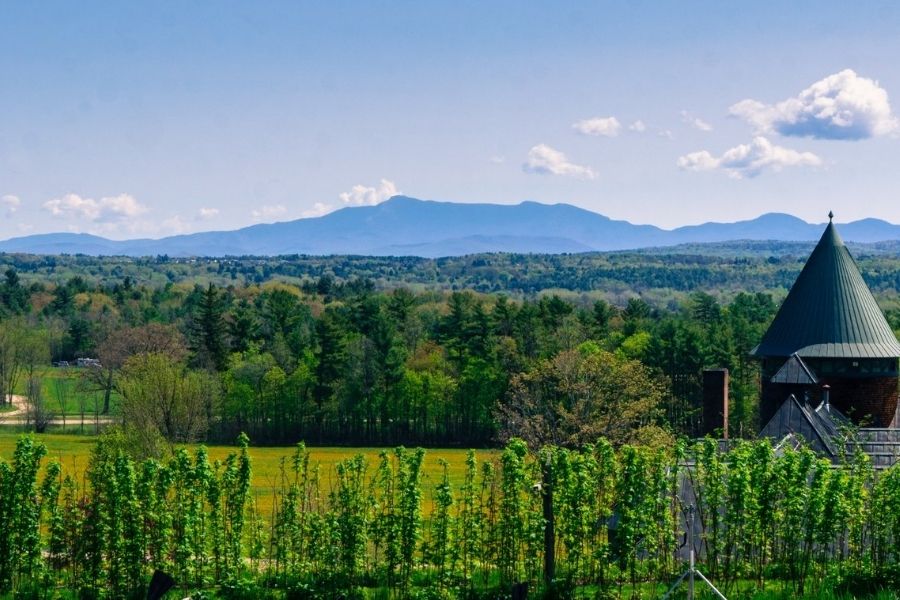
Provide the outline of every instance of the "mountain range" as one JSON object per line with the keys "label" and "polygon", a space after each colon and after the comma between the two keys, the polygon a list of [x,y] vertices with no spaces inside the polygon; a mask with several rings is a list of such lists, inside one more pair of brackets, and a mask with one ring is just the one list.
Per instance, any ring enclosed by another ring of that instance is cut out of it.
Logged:
{"label": "mountain range", "polygon": [[[544,204],[528,201],[513,205],[440,202],[397,196],[375,206],[348,207],[320,217],[268,224],[259,224],[231,231],[216,231],[172,236],[159,239],[112,240],[88,234],[59,233],[32,235],[0,241],[0,253],[67,254],[138,256],[229,256],[248,255],[271,256],[292,254],[325,255],[419,256],[426,257],[456,256],[485,252],[543,253],[569,253],[622,250],[743,240],[760,241],[815,241],[822,234],[823,224],[811,224],[789,214],[771,213],[749,220],[730,223],[711,222],[667,230],[655,226],[634,224],[566,204]],[[870,218],[838,225],[844,240],[862,243],[900,240],[900,225]]]}

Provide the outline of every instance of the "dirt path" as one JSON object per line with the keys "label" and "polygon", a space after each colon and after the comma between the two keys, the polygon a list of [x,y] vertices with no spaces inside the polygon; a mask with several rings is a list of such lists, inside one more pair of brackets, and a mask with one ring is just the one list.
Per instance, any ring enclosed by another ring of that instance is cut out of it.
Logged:
{"label": "dirt path", "polygon": [[11,404],[16,408],[11,411],[0,413],[0,421],[10,417],[15,418],[22,418],[26,416],[27,408],[25,397],[20,395],[11,395]]}
{"label": "dirt path", "polygon": [[[5,426],[20,426],[28,422],[27,407],[27,403],[25,397],[20,395],[12,395],[11,398],[14,410],[4,412],[0,412],[0,427]],[[81,415],[66,415],[65,419],[55,415],[47,422],[51,425],[60,425],[73,426],[77,425],[108,424],[114,423],[118,421],[116,417],[108,415],[100,415],[96,417],[92,414],[85,413],[83,421]]]}

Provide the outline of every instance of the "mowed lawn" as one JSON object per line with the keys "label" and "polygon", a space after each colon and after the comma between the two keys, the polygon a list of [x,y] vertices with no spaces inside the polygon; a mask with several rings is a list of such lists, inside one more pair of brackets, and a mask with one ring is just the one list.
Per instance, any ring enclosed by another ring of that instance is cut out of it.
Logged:
{"label": "mowed lawn", "polygon": [[[89,373],[87,368],[69,367],[48,367],[36,368],[35,377],[40,379],[43,398],[48,410],[55,415],[64,414],[74,416],[84,414],[89,416],[103,410],[103,392],[99,390],[97,385],[86,378]],[[15,388],[15,394],[26,395],[28,383],[26,376],[22,374]],[[118,414],[118,406],[121,399],[117,393],[113,392],[111,396],[110,409],[112,414]]]}
{"label": "mowed lawn", "polygon": [[[262,512],[270,515],[276,491],[280,488],[282,460],[290,469],[290,459],[295,449],[291,447],[250,447],[253,473],[252,493],[256,499]],[[35,440],[44,444],[48,451],[44,464],[54,458],[62,464],[64,474],[73,474],[81,484],[96,438],[89,435],[43,434],[33,436]],[[447,460],[452,485],[455,491],[463,483],[467,450],[461,449],[426,449],[422,487],[423,511],[431,513],[433,492],[441,477],[440,459]],[[327,494],[334,479],[334,468],[336,463],[361,453],[368,460],[370,476],[375,473],[381,448],[337,447],[310,448],[311,464],[319,463],[323,492]],[[16,443],[21,434],[13,433],[0,433],[0,459],[8,460],[12,458]],[[211,460],[224,460],[228,454],[238,450],[232,446],[213,446],[206,446]],[[494,460],[499,454],[493,450],[477,450],[476,454],[479,461]],[[192,455],[197,446],[187,446]]]}

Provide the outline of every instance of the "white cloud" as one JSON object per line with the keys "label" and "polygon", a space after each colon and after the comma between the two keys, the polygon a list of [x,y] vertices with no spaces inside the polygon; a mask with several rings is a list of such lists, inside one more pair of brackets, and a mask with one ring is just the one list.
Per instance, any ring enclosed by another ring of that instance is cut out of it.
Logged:
{"label": "white cloud", "polygon": [[674,139],[674,135],[672,131],[667,129],[665,129],[657,131],[657,136],[665,139],[672,140]]}
{"label": "white cloud", "polygon": [[283,205],[279,204],[277,205],[265,205],[257,209],[251,210],[251,216],[256,220],[268,220],[282,215],[286,213],[288,209]]}
{"label": "white cloud", "polygon": [[81,219],[92,223],[113,224],[133,219],[147,212],[147,207],[138,202],[134,197],[128,194],[122,194],[110,197],[104,197],[97,200],[70,193],[59,198],[51,199],[43,204],[43,208],[56,217]]}
{"label": "white cloud", "polygon": [[[344,206],[375,206],[401,193],[395,183],[387,179],[382,178],[376,186],[367,186],[360,184],[354,185],[349,191],[338,194],[339,199]],[[305,218],[320,217],[333,211],[337,208],[333,204],[321,202],[315,202],[311,208],[302,212],[301,216]]]}
{"label": "white cloud", "polygon": [[769,140],[761,136],[757,136],[748,144],[742,144],[728,150],[719,157],[715,157],[708,151],[698,151],[680,157],[677,161],[677,165],[684,170],[695,171],[724,170],[732,177],[737,179],[754,177],[766,170],[779,171],[784,167],[803,166],[819,166],[822,162],[818,156],[809,152],[800,152],[772,144]]}
{"label": "white cloud", "polygon": [[116,237],[123,234],[132,235],[144,235],[157,233],[162,223],[139,218],[150,210],[128,193],[96,199],[70,193],[47,201],[42,204],[42,208],[56,218],[65,220],[66,230],[74,232],[85,232]]}
{"label": "white cloud", "polygon": [[846,69],[812,84],[797,96],[772,105],[749,99],[734,104],[730,109],[730,114],[746,120],[760,132],[768,133],[775,132],[785,136],[807,137],[836,140],[859,140],[888,134],[897,130],[898,122],[892,113],[887,92],[874,80],[858,76],[852,69]]}
{"label": "white cloud", "polygon": [[708,123],[700,118],[693,115],[685,110],[681,111],[682,122],[683,122],[700,131],[707,132],[712,131],[713,127]]}
{"label": "white cloud", "polygon": [[608,117],[596,117],[576,122],[571,127],[581,134],[593,136],[616,137],[619,133],[621,129],[621,123],[613,116]]}
{"label": "white cloud", "polygon": [[209,220],[214,218],[218,216],[220,212],[219,209],[215,208],[201,207],[197,214],[197,220]]}
{"label": "white cloud", "polygon": [[0,198],[0,204],[5,208],[5,212],[8,217],[17,211],[21,204],[20,198],[14,195],[5,195]]}
{"label": "white cloud", "polygon": [[398,190],[394,182],[386,179],[381,179],[377,187],[369,187],[359,184],[353,186],[349,192],[344,192],[339,195],[340,200],[346,205],[355,206],[374,206],[398,194]]}
{"label": "white cloud", "polygon": [[493,164],[497,164],[497,165],[505,163],[505,156],[495,155],[490,157],[490,162]]}
{"label": "white cloud", "polygon": [[531,148],[526,161],[523,165],[523,170],[528,173],[561,175],[577,177],[587,179],[592,179],[596,177],[595,171],[589,167],[571,163],[563,153],[544,144],[540,144]]}
{"label": "white cloud", "polygon": [[166,234],[181,234],[189,232],[191,228],[190,224],[183,219],[180,215],[175,215],[162,221],[161,226],[161,233]]}
{"label": "white cloud", "polygon": [[642,120],[638,119],[631,123],[628,127],[629,130],[634,132],[641,133],[646,132],[647,128],[646,124]]}
{"label": "white cloud", "polygon": [[333,205],[320,202],[316,202],[311,209],[302,212],[301,216],[305,218],[318,217],[333,211],[334,207]]}

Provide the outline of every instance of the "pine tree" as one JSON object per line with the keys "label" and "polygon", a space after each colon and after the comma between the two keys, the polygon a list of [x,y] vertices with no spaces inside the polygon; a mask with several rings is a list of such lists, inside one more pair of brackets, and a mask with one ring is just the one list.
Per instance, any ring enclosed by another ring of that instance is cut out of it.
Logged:
{"label": "pine tree", "polygon": [[0,301],[11,314],[20,314],[28,311],[29,297],[28,290],[22,286],[18,274],[15,269],[9,268],[5,273],[5,278],[2,284],[0,284]]}
{"label": "pine tree", "polygon": [[250,304],[246,299],[242,299],[233,309],[229,323],[229,331],[231,335],[231,350],[234,352],[244,352],[249,348],[249,344],[258,337],[260,327],[258,320]]}
{"label": "pine tree", "polygon": [[340,377],[345,355],[345,341],[343,329],[332,312],[326,312],[318,322],[316,328],[316,338],[318,347],[316,353],[316,383],[314,391],[314,397],[317,407],[317,426],[319,437],[323,434],[323,428],[325,405],[333,396],[335,386]]}
{"label": "pine tree", "polygon": [[224,318],[224,301],[218,290],[214,285],[210,284],[202,294],[199,304],[194,315],[191,333],[191,348],[195,356],[195,362],[201,366],[218,370],[224,370],[227,362],[227,348],[225,338],[226,325]]}

